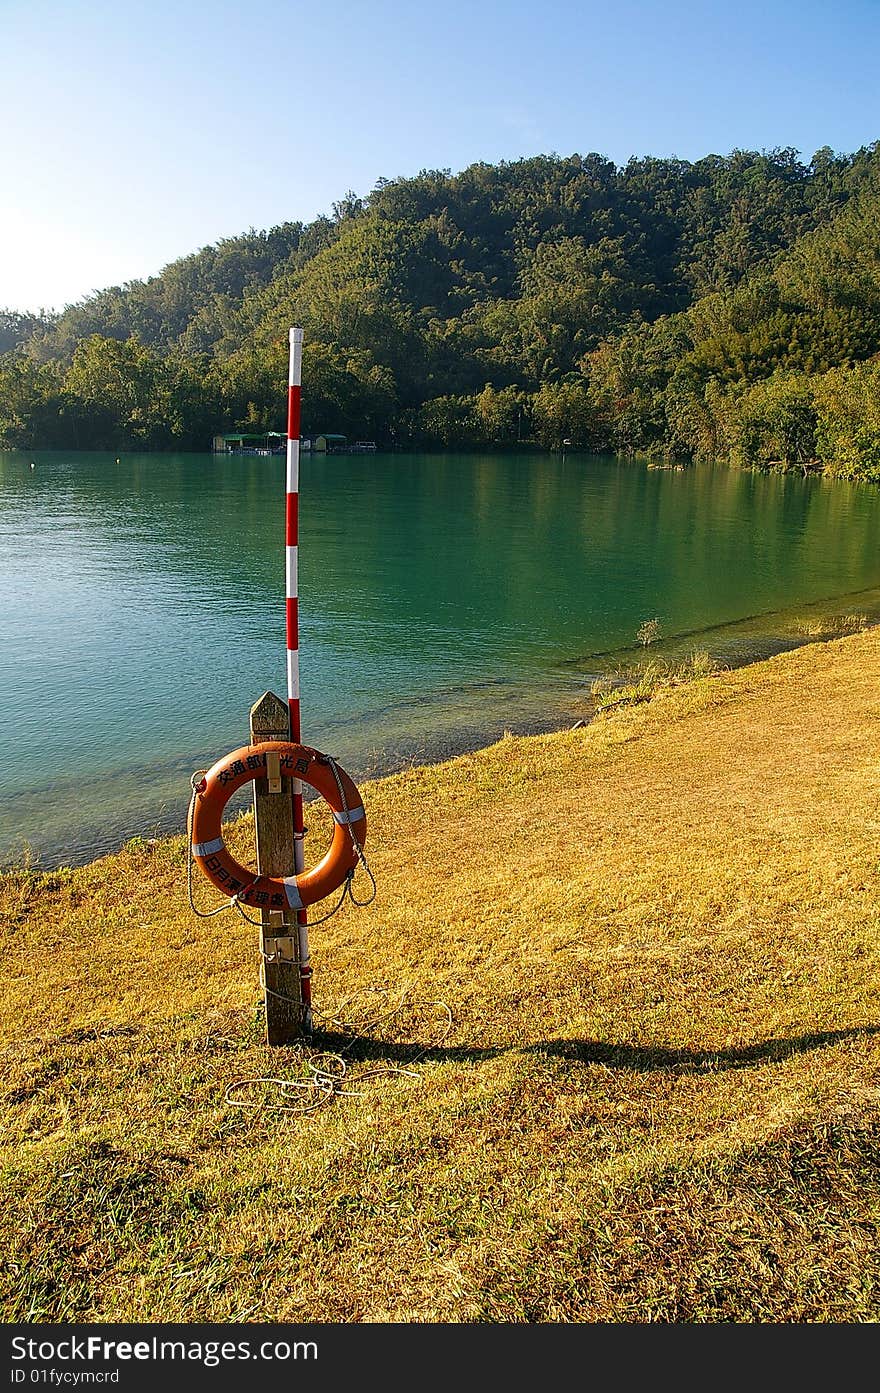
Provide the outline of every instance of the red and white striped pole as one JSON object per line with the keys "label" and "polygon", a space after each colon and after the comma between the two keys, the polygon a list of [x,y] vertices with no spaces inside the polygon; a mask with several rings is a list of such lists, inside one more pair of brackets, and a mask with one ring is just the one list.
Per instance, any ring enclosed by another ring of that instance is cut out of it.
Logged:
{"label": "red and white striped pole", "polygon": [[[298,522],[301,398],[302,328],[291,328],[289,332],[289,351],[286,528],[286,627],[288,700],[292,743],[301,743],[298,601]],[[297,912],[303,1028],[309,1034],[312,1029],[311,996],[311,973],[307,911],[301,907]],[[304,821],[302,783],[294,778],[292,782],[293,796],[294,865],[296,875],[304,871]]]}

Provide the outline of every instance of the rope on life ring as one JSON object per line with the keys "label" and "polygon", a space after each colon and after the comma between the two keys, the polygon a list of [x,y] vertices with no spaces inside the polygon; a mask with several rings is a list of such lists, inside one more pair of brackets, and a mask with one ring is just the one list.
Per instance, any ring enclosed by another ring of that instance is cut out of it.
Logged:
{"label": "rope on life ring", "polygon": [[[358,789],[348,774],[330,757],[306,746],[289,742],[269,741],[239,748],[215,763],[194,787],[191,827],[191,853],[204,874],[217,889],[238,903],[268,910],[301,910],[332,894],[344,883],[364,856],[361,851],[366,835],[366,814]],[[267,754],[278,754],[281,777],[300,780],[321,794],[332,810],[335,824],[330,848],[322,860],[310,870],[284,877],[261,875],[237,863],[226,847],[221,828],[223,813],[231,796],[249,781],[266,776]]]}

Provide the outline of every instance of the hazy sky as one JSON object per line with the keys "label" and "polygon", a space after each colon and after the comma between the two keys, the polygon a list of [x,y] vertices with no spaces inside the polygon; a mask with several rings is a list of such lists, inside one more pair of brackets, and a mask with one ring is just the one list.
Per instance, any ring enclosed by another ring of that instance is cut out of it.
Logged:
{"label": "hazy sky", "polygon": [[19,309],[56,308],[110,285],[155,274],[168,262],[228,235],[325,213],[348,189],[367,194],[379,178],[543,153],[601,152],[619,164],[636,154],[674,155],[690,159],[740,148],[796,147],[807,159],[822,145],[849,152],[880,137],[880,0],[732,0],[727,4],[680,0],[449,0],[438,6],[392,0],[214,0],[0,0],[2,139],[0,146],[0,305]]}

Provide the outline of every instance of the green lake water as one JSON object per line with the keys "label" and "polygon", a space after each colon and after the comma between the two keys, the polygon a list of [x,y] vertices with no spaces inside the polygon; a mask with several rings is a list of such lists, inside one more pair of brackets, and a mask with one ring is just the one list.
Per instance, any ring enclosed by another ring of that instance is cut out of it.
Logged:
{"label": "green lake water", "polygon": [[[595,674],[641,655],[634,636],[643,621],[657,616],[665,639],[651,652],[678,656],[697,646],[730,663],[760,656],[798,641],[797,620],[851,611],[880,615],[880,492],[868,487],[707,467],[677,472],[585,455],[382,455],[302,458],[300,521],[300,613],[304,740],[334,754],[356,776],[485,744],[505,732],[552,729],[577,720]],[[0,860],[13,859],[27,846],[46,864],[79,862],[132,836],[183,828],[191,773],[247,740],[248,707],[268,688],[286,696],[284,616],[284,458],[124,454],[0,453],[0,579],[5,627],[0,659]]]}

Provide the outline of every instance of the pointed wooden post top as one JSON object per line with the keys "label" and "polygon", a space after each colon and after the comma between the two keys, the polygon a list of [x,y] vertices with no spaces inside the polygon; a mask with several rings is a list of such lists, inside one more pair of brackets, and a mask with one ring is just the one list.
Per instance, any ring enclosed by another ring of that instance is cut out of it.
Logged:
{"label": "pointed wooden post top", "polygon": [[289,739],[289,711],[288,704],[274,693],[266,691],[250,709],[250,725],[253,741],[258,742],[268,739]]}

